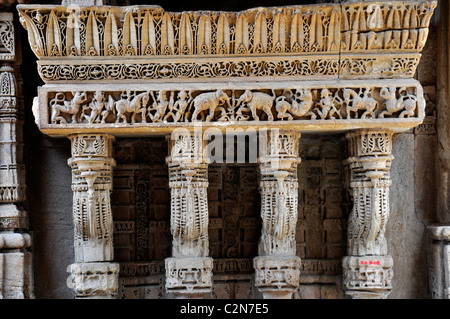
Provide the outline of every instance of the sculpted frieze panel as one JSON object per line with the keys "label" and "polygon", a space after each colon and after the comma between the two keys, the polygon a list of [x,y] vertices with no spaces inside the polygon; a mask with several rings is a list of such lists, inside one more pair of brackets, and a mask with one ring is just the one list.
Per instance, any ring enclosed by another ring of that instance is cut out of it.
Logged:
{"label": "sculpted frieze panel", "polygon": [[92,86],[78,86],[79,90],[73,91],[73,87],[68,86],[55,89],[51,87],[41,89],[39,95],[40,116],[39,121],[42,128],[66,129],[72,128],[119,127],[123,128],[140,126],[157,127],[189,126],[199,122],[205,125],[247,123],[252,125],[266,123],[315,125],[329,122],[334,124],[367,123],[383,126],[387,122],[420,122],[424,116],[424,100],[422,88],[416,80],[403,80],[403,82],[391,81],[381,83],[366,81],[360,86],[352,82],[342,82],[332,85],[310,82],[289,83],[287,87],[280,83],[266,87],[260,84],[251,86],[209,85],[210,89],[202,89],[200,85],[172,88],[168,86],[150,86],[136,85],[114,90],[112,86],[98,86],[96,90],[92,90]]}

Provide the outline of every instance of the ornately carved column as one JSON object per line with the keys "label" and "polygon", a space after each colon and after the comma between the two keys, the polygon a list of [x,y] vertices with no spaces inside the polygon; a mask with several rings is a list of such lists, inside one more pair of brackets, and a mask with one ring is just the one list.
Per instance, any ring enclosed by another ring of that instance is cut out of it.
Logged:
{"label": "ornately carved column", "polygon": [[392,132],[381,130],[362,130],[353,132],[347,134],[349,157],[346,162],[350,177],[349,184],[354,205],[349,218],[348,233],[348,255],[343,260],[343,270],[344,274],[343,283],[347,295],[355,299],[386,298],[392,290],[391,282],[393,275],[393,258],[387,254],[387,246],[385,236],[386,225],[389,217],[389,188],[391,184],[390,175],[390,167],[393,159],[392,152]]}
{"label": "ornately carved column", "polygon": [[208,176],[208,159],[203,152],[206,146],[206,142],[202,137],[201,133],[191,133],[174,131],[169,142],[169,155],[167,159],[169,170],[169,185],[171,192],[171,233],[173,237],[172,252],[172,257],[165,260],[166,271],[166,291],[178,298],[197,298],[211,292],[212,282],[213,259],[209,257],[208,226],[208,202],[207,198]]}
{"label": "ornately carved column", "polygon": [[260,155],[258,159],[261,177],[260,188],[262,201],[261,212],[263,227],[259,247],[259,256],[254,259],[255,277],[255,285],[263,295],[264,298],[280,298],[287,299],[291,298],[294,291],[298,288],[301,262],[300,257],[296,256],[296,245],[295,234],[298,212],[298,191],[297,166],[300,161],[298,154],[300,133],[293,131],[283,131],[276,129],[265,131],[260,131]]}
{"label": "ornately carved column", "polygon": [[75,263],[69,266],[68,270],[71,274],[68,282],[73,289],[77,298],[115,298],[118,292],[118,285],[119,263],[113,263],[113,224],[110,200],[110,194],[112,187],[112,169],[115,164],[112,154],[112,147],[113,137],[105,134],[77,134],[69,136],[72,143],[72,157],[68,162],[72,169],[73,211],[73,218],[75,229],[74,243],[75,251]]}
{"label": "ornately carved column", "polygon": [[8,64],[4,64],[0,69],[0,299],[12,299],[33,298],[32,254],[29,250],[31,243],[31,237],[26,231],[28,227],[28,219],[27,214],[23,209],[22,205],[25,200],[25,167],[23,163],[22,148],[23,150],[22,130],[23,120],[18,98],[17,85],[13,68]]}

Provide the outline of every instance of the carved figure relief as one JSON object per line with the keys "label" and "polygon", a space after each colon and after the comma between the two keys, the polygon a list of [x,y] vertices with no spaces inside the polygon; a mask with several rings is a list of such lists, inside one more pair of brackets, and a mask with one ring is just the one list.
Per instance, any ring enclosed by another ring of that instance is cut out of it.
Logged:
{"label": "carved figure relief", "polygon": [[72,92],[73,97],[70,101],[66,101],[64,94],[60,93],[61,94],[56,94],[55,98],[50,101],[51,113],[51,120],[53,124],[58,122],[63,123],[67,123],[66,119],[59,114],[64,113],[71,115],[72,123],[78,123],[79,121],[78,117],[78,113],[81,107],[81,105],[87,101],[87,97],[86,92]]}
{"label": "carved figure relief", "polygon": [[391,87],[381,89],[380,94],[385,100],[385,104],[386,110],[382,112],[377,116],[380,118],[384,118],[385,115],[390,115],[392,116],[394,112],[402,111],[399,117],[401,118],[414,116],[417,103],[417,97],[407,92],[405,88],[401,88],[399,91],[401,97],[399,98],[396,97],[396,89]]}
{"label": "carved figure relief", "polygon": [[105,91],[64,93],[58,92],[49,94],[52,124],[76,124],[141,123],[169,123],[202,121],[206,122],[227,121],[280,121],[313,120],[376,119],[391,118],[418,118],[423,99],[415,87],[391,87],[339,88],[290,88],[274,90],[233,90],[219,89],[210,91],[194,90],[160,90],[109,92]]}

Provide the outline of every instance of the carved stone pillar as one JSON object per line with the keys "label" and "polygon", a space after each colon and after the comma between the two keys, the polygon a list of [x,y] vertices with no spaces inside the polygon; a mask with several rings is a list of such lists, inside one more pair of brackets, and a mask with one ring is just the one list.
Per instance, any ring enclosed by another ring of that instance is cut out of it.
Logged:
{"label": "carved stone pillar", "polygon": [[350,192],[353,200],[353,208],[349,218],[348,231],[348,255],[343,260],[343,270],[344,274],[343,283],[347,295],[353,298],[387,298],[392,288],[391,281],[393,274],[393,261],[391,256],[387,255],[387,246],[385,236],[386,225],[389,217],[389,188],[391,184],[390,175],[390,167],[393,159],[392,152],[392,132],[380,130],[364,130],[348,133],[347,136],[349,157],[346,162],[348,171]]}
{"label": "carved stone pillar", "polygon": [[[25,199],[25,169],[22,152],[23,146],[22,130],[23,122],[21,106],[18,97],[18,86],[14,74],[13,66],[5,64],[0,67],[0,298],[10,299],[33,298],[32,254],[29,250],[31,243],[31,236],[25,232],[28,228],[28,217],[22,206]],[[0,22],[3,29],[12,31],[12,26],[5,20]],[[2,14],[0,18],[4,19],[8,15]]]}
{"label": "carved stone pillar", "polygon": [[70,136],[72,155],[68,162],[72,169],[73,211],[73,220],[75,228],[74,240],[75,258],[75,263],[69,266],[68,270],[71,274],[68,283],[73,289],[77,298],[115,298],[118,292],[118,282],[119,264],[113,262],[113,224],[110,200],[110,194],[112,187],[112,169],[115,164],[112,154],[112,145],[113,137],[105,134],[76,134]]}
{"label": "carved stone pillar", "polygon": [[450,299],[450,226],[430,226],[428,229],[429,233],[430,245],[428,257],[429,277],[430,288],[431,294],[431,298],[436,299]]}
{"label": "carved stone pillar", "polygon": [[173,237],[172,250],[172,257],[166,259],[166,291],[178,298],[192,298],[201,297],[211,292],[213,261],[209,256],[208,227],[208,201],[207,197],[208,177],[208,159],[203,152],[206,146],[206,142],[202,137],[201,133],[192,133],[174,131],[169,142],[169,155],[167,159],[169,170],[169,185],[171,192],[171,233]]}
{"label": "carved stone pillar", "polygon": [[255,284],[265,298],[290,299],[294,291],[298,288],[301,262],[300,257],[296,256],[296,245],[295,234],[298,212],[298,191],[297,166],[300,161],[298,154],[300,133],[293,131],[281,131],[276,128],[269,131],[260,131],[260,155],[258,159],[260,171],[260,189],[262,202],[261,206],[262,228],[262,233],[258,249],[259,256],[254,259],[255,277]]}

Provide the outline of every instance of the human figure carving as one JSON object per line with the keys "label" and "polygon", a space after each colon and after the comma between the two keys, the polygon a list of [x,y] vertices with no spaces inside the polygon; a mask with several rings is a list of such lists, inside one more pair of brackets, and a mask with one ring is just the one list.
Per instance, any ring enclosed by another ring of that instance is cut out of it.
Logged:
{"label": "human figure carving", "polygon": [[70,101],[66,101],[63,93],[57,93],[54,99],[50,100],[51,112],[51,121],[54,125],[58,122],[66,124],[67,122],[65,118],[59,114],[66,113],[71,115],[72,123],[78,123],[77,115],[79,111],[82,104],[86,102],[87,98],[86,92],[72,92],[74,98]]}
{"label": "human figure carving", "polygon": [[365,119],[369,114],[372,118],[376,118],[374,112],[379,103],[369,95],[371,95],[371,90],[367,89],[362,92],[358,93],[351,89],[344,89],[343,95],[344,99],[347,104],[346,113],[347,111],[347,119],[351,119],[351,112],[355,112],[355,119],[358,119],[358,110],[365,110],[360,119]]}
{"label": "human figure carving", "polygon": [[140,113],[142,114],[142,122],[146,124],[146,105],[149,99],[149,92],[145,92],[135,96],[135,97],[130,100],[130,96],[126,99],[122,98],[122,99],[115,102],[115,106],[117,113],[116,123],[119,123],[122,118],[123,123],[127,123],[127,119],[125,115],[127,113],[132,113],[131,119],[131,123],[135,125],[135,116]]}
{"label": "human figure carving", "polygon": [[[154,101],[151,108],[149,108],[149,110],[148,114],[150,118],[153,122],[161,122],[168,106],[169,102],[166,95],[167,91],[163,90],[160,90],[158,94],[158,98],[156,100],[154,96],[153,97],[153,92],[151,93]],[[155,110],[157,111],[153,114],[150,113],[150,110]]]}
{"label": "human figure carving", "polygon": [[[94,123],[105,123],[106,116],[109,114],[108,105],[110,110],[111,106],[111,98],[107,101],[105,96],[102,91],[96,91],[90,104],[83,107],[83,112],[82,117],[87,120],[90,124]],[[89,108],[91,111],[89,115],[85,114],[84,111]],[[104,107],[107,109],[103,112]],[[103,118],[100,120],[100,116]]]}
{"label": "human figure carving", "polygon": [[238,109],[236,113],[238,117],[242,117],[242,111],[250,110],[252,114],[253,119],[259,121],[259,118],[257,114],[257,110],[262,110],[268,117],[268,121],[273,121],[274,118],[272,112],[272,108],[274,101],[276,97],[275,93],[271,95],[261,92],[253,92],[249,90],[245,90],[245,91],[239,98],[237,104],[246,103],[247,107],[242,106]]}
{"label": "human figure carving", "polygon": [[[317,117],[311,110],[313,103],[312,94],[310,90],[304,89],[300,89],[302,90],[297,90],[291,104],[286,100],[286,96],[283,95],[277,98],[276,99],[276,104],[277,118],[282,119],[286,118],[289,120],[293,120],[293,114],[295,117],[310,116],[312,120]],[[300,100],[300,102],[297,101]]]}
{"label": "human figure carving", "polygon": [[399,116],[401,118],[407,117],[414,116],[417,105],[417,97],[411,94],[407,93],[406,88],[402,88],[398,91],[406,93],[401,96],[398,100],[396,96],[396,91],[397,91],[395,87],[390,87],[388,88],[382,88],[380,91],[380,96],[386,100],[385,102],[386,110],[382,112],[377,116],[380,118],[384,118],[385,115],[391,115],[396,112],[404,110]]}
{"label": "human figure carving", "polygon": [[333,98],[333,96],[331,92],[327,89],[323,89],[320,94],[321,98],[318,104],[321,108],[317,110],[317,112],[321,118],[322,119],[335,119],[335,115],[336,113],[339,118],[343,118],[342,117],[337,109],[336,110],[335,102],[342,102],[342,100],[337,96]]}
{"label": "human figure carving", "polygon": [[189,96],[188,92],[187,92],[183,90],[178,93],[178,98],[176,102],[173,105],[172,109],[165,115],[164,120],[164,121],[168,121],[169,118],[172,117],[174,123],[175,122],[181,121],[186,111],[188,105],[192,98],[192,97]]}
{"label": "human figure carving", "polygon": [[211,121],[214,115],[216,109],[219,104],[227,103],[227,105],[230,105],[230,99],[226,93],[219,89],[218,91],[212,92],[203,93],[194,98],[193,103],[194,108],[194,112],[192,116],[192,121],[196,121],[199,114],[203,111],[209,111],[209,115],[205,119],[206,122]]}

